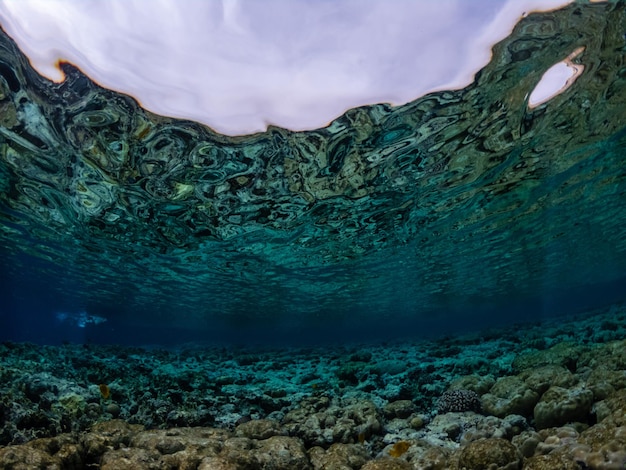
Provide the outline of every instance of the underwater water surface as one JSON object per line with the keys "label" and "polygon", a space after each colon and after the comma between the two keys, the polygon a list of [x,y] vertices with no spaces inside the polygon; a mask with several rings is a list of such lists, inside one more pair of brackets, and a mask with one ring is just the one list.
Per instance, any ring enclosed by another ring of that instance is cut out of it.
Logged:
{"label": "underwater water surface", "polygon": [[[133,98],[103,89],[70,64],[61,64],[67,79],[58,85],[38,75],[10,38],[0,31],[0,213],[1,339],[41,341],[182,342],[189,340],[259,341],[315,341],[439,334],[579,312],[626,299],[626,16],[624,2],[572,5],[557,12],[532,14],[522,19],[510,36],[494,47],[492,60],[466,89],[433,93],[399,107],[381,104],[352,109],[323,129],[301,132],[275,128],[249,136],[227,137],[194,122],[158,116],[143,110]],[[572,61],[583,69],[570,88],[539,106],[529,107],[529,96],[547,69],[581,49]]]}

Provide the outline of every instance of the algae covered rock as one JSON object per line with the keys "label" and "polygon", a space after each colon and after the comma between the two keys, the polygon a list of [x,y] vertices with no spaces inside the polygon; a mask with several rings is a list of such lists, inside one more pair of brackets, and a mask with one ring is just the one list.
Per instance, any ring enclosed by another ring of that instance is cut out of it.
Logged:
{"label": "algae covered rock", "polygon": [[537,368],[525,370],[517,376],[526,383],[532,390],[540,395],[547,391],[550,386],[554,385],[564,387],[569,387],[575,385],[579,379],[566,368],[558,365],[548,365]]}
{"label": "algae covered rock", "polygon": [[64,412],[68,414],[74,418],[77,418],[84,414],[87,407],[87,404],[84,397],[80,395],[74,393],[70,393],[59,397],[57,406],[61,407]]}
{"label": "algae covered rock", "polygon": [[267,419],[261,419],[259,420],[253,420],[239,424],[235,430],[236,436],[262,440],[274,436],[285,434],[279,423],[275,421]]}
{"label": "algae covered rock", "polygon": [[582,462],[589,468],[593,470],[616,469],[621,469],[626,468],[626,426],[620,426],[616,427],[608,423],[604,422],[585,430],[579,438],[579,442],[584,445],[589,446],[585,449],[581,449],[576,459]]}
{"label": "algae covered rock", "polygon": [[338,443],[332,445],[326,450],[321,447],[314,447],[309,450],[309,458],[315,470],[348,470],[359,469],[371,458],[368,452],[364,446],[360,444],[344,444]]}
{"label": "algae covered rock", "polygon": [[520,354],[514,359],[512,364],[513,370],[517,373],[529,369],[535,369],[542,366],[551,365],[563,366],[572,371],[576,370],[578,360],[583,352],[587,351],[589,348],[569,341],[559,343],[546,350],[536,351],[532,351]]}
{"label": "algae covered rock", "polygon": [[568,426],[561,427],[546,429],[539,431],[538,435],[540,439],[535,449],[534,455],[544,455],[555,454],[556,452],[565,448],[572,448],[578,444],[579,433],[572,427]]}
{"label": "algae covered rock", "polygon": [[385,457],[385,458],[370,461],[363,466],[360,470],[412,470],[414,467],[409,463],[403,460]]}
{"label": "algae covered rock", "polygon": [[378,410],[375,404],[369,400],[360,400],[355,403],[346,407],[345,412],[337,421],[333,429],[333,437],[335,442],[351,443],[361,435],[367,439],[371,436],[381,432],[382,426]]}
{"label": "algae covered rock", "polygon": [[342,365],[336,370],[336,375],[339,379],[344,381],[349,384],[355,385],[363,381],[367,376],[372,367],[368,364],[363,362],[347,362]]}
{"label": "algae covered rock", "polygon": [[255,451],[255,446],[253,440],[242,437],[233,437],[224,441],[222,450],[220,454],[226,461],[237,464],[238,468],[255,468],[258,462],[257,461]]}
{"label": "algae covered rock", "polygon": [[615,341],[612,341],[601,346],[601,351],[588,350],[581,357],[579,361],[580,364],[596,368],[601,365],[610,370],[626,370],[626,340],[619,340]]}
{"label": "algae covered rock", "polygon": [[465,427],[470,425],[469,423],[474,422],[477,418],[478,414],[471,412],[457,413],[452,412],[443,414],[436,415],[426,427],[429,432],[444,438],[454,441],[456,441],[463,431]]}
{"label": "algae covered rock", "polygon": [[[414,469],[443,470],[449,470],[452,456],[451,449],[432,444],[422,439],[414,440],[412,439],[408,441],[401,441],[387,449],[387,454],[392,457],[400,457],[410,463]],[[405,446],[399,448],[403,452],[398,456],[399,452],[392,452],[398,450],[398,444]]]}
{"label": "algae covered rock", "polygon": [[207,457],[202,460],[196,470],[239,470],[241,467],[236,464],[218,456],[219,457]]}
{"label": "algae covered rock", "polygon": [[626,424],[626,389],[620,390],[612,395],[608,398],[595,403],[592,409],[596,416],[597,421],[600,422],[609,419],[612,423],[620,426]]}
{"label": "algae covered rock", "polygon": [[300,440],[296,438],[285,436],[274,436],[258,442],[254,453],[259,464],[258,468],[263,468],[278,470],[290,470],[294,469],[305,470],[312,469],[304,446]]}
{"label": "algae covered rock", "polygon": [[378,361],[375,365],[374,371],[381,375],[387,374],[393,376],[401,374],[406,371],[406,364],[404,361],[392,359]]}
{"label": "algae covered rock", "polygon": [[535,425],[539,429],[555,426],[560,426],[569,422],[586,421],[590,412],[593,401],[593,392],[585,388],[579,387],[569,389],[553,386],[545,392],[535,407],[534,412]]}
{"label": "algae covered rock", "polygon": [[490,391],[482,396],[482,408],[484,412],[501,418],[513,414],[525,416],[530,415],[539,398],[539,394],[531,389],[529,385],[520,378],[516,376],[508,376],[498,379]]}
{"label": "algae covered rock", "polygon": [[89,461],[97,462],[107,449],[115,449],[129,445],[132,438],[144,428],[140,425],[130,425],[121,420],[112,420],[100,423],[93,426],[90,432],[83,435],[80,442],[84,450],[85,458]]}
{"label": "algae covered rock", "polygon": [[371,400],[358,400],[350,399],[317,411],[309,406],[310,400],[304,403],[305,408],[287,413],[283,420],[284,429],[291,435],[301,438],[307,446],[325,446],[335,443],[343,443],[348,444],[357,442],[360,438],[368,439],[373,435],[379,433],[383,430],[378,408]]}
{"label": "algae covered rock", "polygon": [[470,390],[475,392],[480,395],[488,392],[492,388],[495,383],[495,379],[490,375],[483,376],[473,374],[475,375],[466,375],[452,381],[449,387],[450,390]]}
{"label": "algae covered rock", "polygon": [[521,469],[522,465],[522,459],[514,445],[510,442],[504,439],[496,438],[489,438],[472,442],[462,449],[459,460],[459,470],[514,470]]}
{"label": "algae covered rock", "polygon": [[397,401],[391,402],[384,406],[383,411],[385,417],[389,419],[396,418],[407,418],[417,409],[411,400],[398,400]]}
{"label": "algae covered rock", "polygon": [[524,417],[517,415],[510,415],[503,419],[498,418],[494,416],[486,416],[463,425],[463,430],[458,441],[463,445],[480,439],[489,438],[501,438],[510,439],[527,429],[528,425]]}
{"label": "algae covered rock", "polygon": [[9,446],[0,448],[0,469],[24,470],[39,469],[74,469],[83,468],[84,463],[82,448],[68,435],[62,435],[54,438],[44,438],[31,441],[23,445]]}
{"label": "algae covered rock", "polygon": [[524,462],[524,470],[580,470],[581,468],[578,463],[574,461],[566,455],[553,454],[555,455],[540,455],[532,457]]}
{"label": "algae covered rock", "polygon": [[100,470],[118,470],[122,468],[132,470],[139,470],[143,468],[156,468],[160,457],[159,451],[137,448],[122,448],[109,451],[104,454],[100,462]]}
{"label": "algae covered rock", "polygon": [[602,400],[614,394],[616,391],[626,389],[626,370],[613,370],[603,365],[600,365],[592,370],[588,376],[586,382],[586,386],[593,392],[595,400]]}

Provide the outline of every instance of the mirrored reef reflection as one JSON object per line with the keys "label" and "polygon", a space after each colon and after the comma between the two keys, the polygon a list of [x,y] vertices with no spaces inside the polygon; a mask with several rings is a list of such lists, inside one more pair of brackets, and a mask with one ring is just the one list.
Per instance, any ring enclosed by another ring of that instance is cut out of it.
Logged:
{"label": "mirrored reef reflection", "polygon": [[[433,93],[403,106],[374,105],[350,110],[323,129],[303,133],[277,128],[249,136],[226,137],[194,122],[166,118],[146,112],[130,97],[102,89],[69,64],[62,65],[67,79],[58,85],[37,75],[9,37],[0,33],[0,259],[14,308],[29,295],[25,285],[37,278],[63,310],[73,305],[131,324],[172,324],[210,329],[218,319],[237,324],[255,319],[342,325],[368,316],[417,318],[425,312],[453,312],[487,305],[500,306],[609,283],[622,285],[626,266],[624,145],[626,137],[626,21],[623,2],[576,4],[555,12],[529,15],[518,24],[511,36],[495,46],[491,63],[478,74],[474,83],[463,90]],[[546,70],[582,46],[585,50],[573,61],[586,67],[572,87],[541,106],[529,110],[527,98]]]}

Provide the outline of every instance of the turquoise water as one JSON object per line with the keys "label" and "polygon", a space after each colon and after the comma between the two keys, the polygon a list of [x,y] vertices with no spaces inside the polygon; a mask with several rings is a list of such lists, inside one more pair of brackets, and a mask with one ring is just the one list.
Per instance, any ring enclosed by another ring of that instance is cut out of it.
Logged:
{"label": "turquoise water", "polygon": [[[626,166],[623,159],[626,140],[626,21],[623,3],[573,5],[554,13],[529,15],[518,24],[511,36],[494,47],[492,60],[466,89],[431,94],[403,106],[376,105],[350,110],[325,128],[303,133],[271,127],[266,133],[228,138],[196,123],[156,116],[141,109],[133,99],[101,88],[70,65],[64,64],[67,80],[57,85],[37,75],[9,37],[0,34],[0,270],[2,295],[0,339],[39,341],[168,342],[199,340],[297,342],[439,334],[576,313],[626,298]],[[580,47],[586,48],[574,61],[586,67],[569,90],[531,111],[526,100],[545,71]]]}

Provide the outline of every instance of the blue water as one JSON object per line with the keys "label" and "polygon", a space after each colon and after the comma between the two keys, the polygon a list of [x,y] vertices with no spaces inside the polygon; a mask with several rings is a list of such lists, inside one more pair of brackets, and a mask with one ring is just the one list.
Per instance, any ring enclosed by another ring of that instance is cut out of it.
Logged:
{"label": "blue water", "polygon": [[[142,110],[132,98],[100,88],[68,63],[65,82],[56,85],[37,75],[9,37],[0,34],[0,269],[1,282],[0,339],[43,343],[78,342],[133,344],[175,344],[198,341],[244,344],[300,344],[440,335],[533,321],[550,316],[576,314],[626,299],[626,172],[623,158],[626,141],[626,77],[622,65],[625,48],[623,3],[571,6],[554,13],[528,16],[493,52],[493,60],[465,90],[434,93],[398,108],[383,104],[351,110],[323,129],[303,133],[274,128],[256,135],[228,138],[195,123],[154,116]],[[527,97],[546,70],[582,45],[586,51],[577,59],[586,69],[570,89],[536,109],[528,109]]]}

